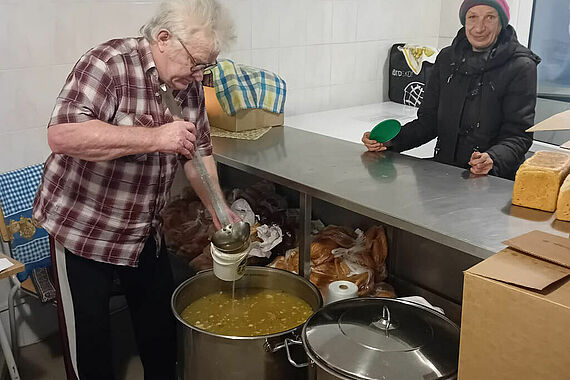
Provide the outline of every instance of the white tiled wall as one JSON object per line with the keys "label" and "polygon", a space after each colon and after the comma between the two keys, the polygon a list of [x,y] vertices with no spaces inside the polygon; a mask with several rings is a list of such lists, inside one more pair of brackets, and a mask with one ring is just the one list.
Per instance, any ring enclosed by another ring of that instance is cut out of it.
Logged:
{"label": "white tiled wall", "polygon": [[[288,115],[377,102],[386,99],[387,58],[389,47],[395,42],[410,42],[437,45],[441,27],[440,14],[448,0],[222,0],[231,10],[237,25],[238,40],[232,50],[221,54],[239,62],[276,71],[286,79],[289,89],[286,110]],[[159,0],[0,0],[0,172],[44,161],[50,151],[46,141],[46,125],[56,97],[69,71],[80,55],[93,46],[110,38],[137,35],[139,27],[152,15]]]}
{"label": "white tiled wall", "polygon": [[[403,41],[437,44],[439,32],[441,0],[224,0],[234,12],[238,25],[238,42],[232,51],[221,55],[233,58],[244,63],[273,70],[285,78],[288,86],[288,96],[285,113],[289,115],[381,101],[385,100],[384,79],[387,73],[387,57],[389,48],[393,43]],[[247,22],[251,24],[250,28],[245,27]]]}
{"label": "white tiled wall", "polygon": [[96,44],[114,37],[137,35],[141,23],[152,15],[157,3],[153,1],[59,0],[0,0],[0,173],[44,161],[49,153],[46,137],[46,127],[56,97],[74,63],[87,50]]}

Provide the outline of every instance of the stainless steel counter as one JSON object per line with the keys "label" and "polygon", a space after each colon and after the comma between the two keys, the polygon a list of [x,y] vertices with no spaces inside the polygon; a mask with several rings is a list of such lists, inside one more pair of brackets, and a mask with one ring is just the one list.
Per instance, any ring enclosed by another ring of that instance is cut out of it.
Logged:
{"label": "stainless steel counter", "polygon": [[479,258],[484,259],[503,248],[502,241],[535,229],[566,236],[570,233],[570,223],[555,221],[552,214],[511,205],[513,182],[490,176],[472,178],[466,170],[394,153],[366,153],[363,145],[291,128],[274,128],[258,140],[252,141],[218,138],[213,138],[216,161],[299,191],[306,206],[310,204],[310,197],[315,197]]}

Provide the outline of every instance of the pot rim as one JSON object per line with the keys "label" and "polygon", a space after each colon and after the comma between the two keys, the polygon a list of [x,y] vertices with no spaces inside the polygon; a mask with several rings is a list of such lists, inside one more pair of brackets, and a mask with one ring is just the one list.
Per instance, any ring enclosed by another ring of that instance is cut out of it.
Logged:
{"label": "pot rim", "polygon": [[[177,287],[173,293],[171,299],[171,309],[176,319],[184,326],[201,333],[214,337],[235,340],[248,340],[265,339],[282,336],[293,332],[303,326],[312,316],[307,319],[307,321],[292,328],[281,332],[270,334],[254,336],[237,336],[217,334],[199,328],[190,324],[183,320],[175,308],[175,300],[180,292],[184,289],[186,285],[192,282],[197,281],[201,278],[213,275],[213,269],[209,269],[207,270],[201,271],[186,280]],[[318,288],[308,280],[302,276],[282,269],[269,267],[252,267],[246,267],[246,275],[248,271],[271,272],[277,272],[303,282],[310,287],[317,294],[319,307],[315,310],[313,310],[313,315],[323,307],[323,298]]]}

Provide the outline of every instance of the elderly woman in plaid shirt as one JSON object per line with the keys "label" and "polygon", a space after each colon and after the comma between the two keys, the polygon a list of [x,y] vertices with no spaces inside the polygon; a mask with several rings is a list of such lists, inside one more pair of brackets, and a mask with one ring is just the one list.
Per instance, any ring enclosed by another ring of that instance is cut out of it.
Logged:
{"label": "elderly woman in plaid shirt", "polygon": [[[69,75],[56,103],[48,128],[48,142],[53,152],[45,163],[44,174],[34,204],[34,217],[49,233],[52,239],[52,258],[57,278],[60,327],[64,342],[67,379],[113,379],[109,313],[109,299],[114,272],[119,276],[129,306],[146,379],[175,379],[176,342],[174,321],[169,304],[174,285],[161,234],[160,214],[180,162],[183,166],[189,181],[211,213],[215,215],[203,184],[191,161],[196,150],[201,150],[209,174],[217,181],[202,86],[204,71],[215,64],[219,51],[234,38],[233,23],[217,0],[167,0],[160,5],[155,15],[141,30],[144,37],[111,40],[93,48],[81,57]],[[162,103],[159,86],[168,85],[185,115],[185,120],[175,119]],[[217,227],[221,227],[219,221],[214,217]]]}

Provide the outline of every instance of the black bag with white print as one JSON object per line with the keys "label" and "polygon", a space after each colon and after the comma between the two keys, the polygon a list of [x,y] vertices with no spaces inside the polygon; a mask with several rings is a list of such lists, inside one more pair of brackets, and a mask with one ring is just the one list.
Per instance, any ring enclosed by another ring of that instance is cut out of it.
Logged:
{"label": "black bag with white print", "polygon": [[390,50],[389,67],[389,99],[394,102],[412,106],[419,107],[423,99],[424,88],[432,69],[433,64],[424,61],[421,65],[420,73],[416,75],[408,63],[401,49],[405,44],[401,43],[392,45]]}

